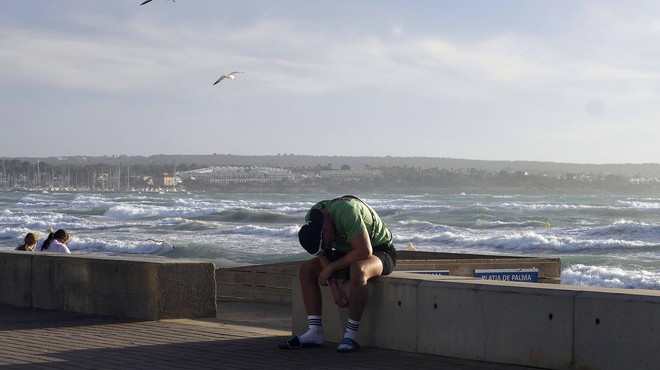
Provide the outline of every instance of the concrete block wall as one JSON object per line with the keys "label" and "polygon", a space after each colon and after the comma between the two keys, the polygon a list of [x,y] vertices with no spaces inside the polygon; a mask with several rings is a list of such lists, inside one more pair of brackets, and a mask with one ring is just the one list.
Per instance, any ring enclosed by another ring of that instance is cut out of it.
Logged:
{"label": "concrete block wall", "polygon": [[464,358],[548,368],[565,369],[570,368],[572,356],[573,336],[573,297],[562,290],[548,290],[539,288],[538,284],[522,283],[518,286],[502,285],[492,282],[484,284],[467,282],[422,281],[418,287],[419,302],[417,352]]}
{"label": "concrete block wall", "polygon": [[16,252],[0,252],[0,303],[26,307],[85,313],[115,315],[150,320],[177,318],[216,317],[215,295],[216,291],[214,263],[179,260],[162,260],[141,258],[90,256]]}
{"label": "concrete block wall", "polygon": [[[611,289],[527,283],[511,283],[396,272],[391,275],[373,280],[369,289],[370,296],[360,325],[359,340],[362,345],[390,349],[552,369],[660,369],[660,352],[656,349],[660,340],[660,291]],[[347,309],[339,309],[334,305],[329,289],[323,288],[323,322],[326,338],[332,342],[341,341],[347,318]],[[294,276],[292,301],[293,331],[297,335],[307,330],[307,320],[302,301],[298,279]]]}
{"label": "concrete block wall", "polygon": [[575,312],[575,369],[660,369],[660,292],[645,290],[610,289],[605,300],[601,291],[595,290],[585,290],[576,297]]}
{"label": "concrete block wall", "polygon": [[31,267],[32,259],[30,255],[25,252],[8,252],[6,253],[0,253],[0,303],[17,306],[30,307],[32,298],[32,271]]}

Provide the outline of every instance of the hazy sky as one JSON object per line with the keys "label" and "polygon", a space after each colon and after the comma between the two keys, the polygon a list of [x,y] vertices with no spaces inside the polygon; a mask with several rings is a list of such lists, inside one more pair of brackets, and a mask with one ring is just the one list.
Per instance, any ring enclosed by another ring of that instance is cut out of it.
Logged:
{"label": "hazy sky", "polygon": [[[264,155],[287,154],[365,156],[414,156],[504,160],[530,160],[581,163],[660,163],[660,3],[656,1],[386,1],[318,1],[308,0],[286,1],[157,0],[140,7],[141,0],[0,0],[0,157],[89,155],[218,154]],[[237,78],[211,86],[221,74],[244,70]]]}

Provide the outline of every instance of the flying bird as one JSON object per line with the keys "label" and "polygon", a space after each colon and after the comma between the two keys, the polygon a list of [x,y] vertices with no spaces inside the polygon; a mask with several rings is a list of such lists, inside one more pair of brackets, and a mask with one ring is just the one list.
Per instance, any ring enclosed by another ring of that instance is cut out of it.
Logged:
{"label": "flying bird", "polygon": [[[143,1],[140,5],[141,6],[146,4],[154,0],[147,0]],[[170,0],[173,2],[175,2],[175,0]]]}
{"label": "flying bird", "polygon": [[240,73],[245,73],[243,72],[235,71],[223,75],[218,78],[213,84],[214,85],[218,84],[218,83],[224,79],[228,78],[229,79],[235,79],[235,76],[233,75]]}

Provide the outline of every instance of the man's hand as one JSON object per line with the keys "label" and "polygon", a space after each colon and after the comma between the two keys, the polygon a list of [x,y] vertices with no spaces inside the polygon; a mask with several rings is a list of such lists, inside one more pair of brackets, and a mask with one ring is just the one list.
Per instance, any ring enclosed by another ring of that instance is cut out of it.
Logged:
{"label": "man's hand", "polygon": [[328,265],[323,268],[323,269],[319,275],[318,279],[318,283],[323,286],[327,286],[328,284],[328,280],[331,279],[334,274],[334,269],[333,269]]}
{"label": "man's hand", "polygon": [[329,283],[333,297],[335,303],[338,307],[343,308],[348,306],[349,300],[345,293],[339,286],[336,280],[332,279]]}

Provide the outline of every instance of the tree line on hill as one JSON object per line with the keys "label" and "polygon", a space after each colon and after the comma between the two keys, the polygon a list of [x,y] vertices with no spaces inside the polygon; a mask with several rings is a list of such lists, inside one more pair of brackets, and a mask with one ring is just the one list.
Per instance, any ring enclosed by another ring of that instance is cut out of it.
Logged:
{"label": "tree line on hill", "polygon": [[195,165],[203,167],[228,165],[235,166],[266,166],[284,168],[305,168],[328,167],[337,169],[344,164],[356,169],[392,167],[409,167],[425,169],[455,170],[474,169],[495,172],[503,170],[510,172],[523,171],[533,174],[561,175],[566,173],[620,175],[627,176],[660,177],[660,163],[626,164],[598,164],[521,161],[475,160],[468,159],[425,157],[396,157],[388,156],[382,157],[360,156],[320,156],[285,154],[255,156],[223,154],[199,155],[162,155],[134,156],[120,155],[95,157],[81,156],[38,158],[14,158],[33,163],[39,160],[51,163],[85,165],[83,164],[102,163],[108,165],[167,165],[178,168],[181,164]]}
{"label": "tree line on hill", "polygon": [[[0,189],[6,190],[17,186],[28,188],[53,186],[63,188],[98,190],[123,190],[155,186],[147,179],[162,177],[164,173],[172,174],[212,166],[268,166],[288,169],[301,177],[324,170],[379,169],[384,176],[374,178],[326,179],[308,175],[301,180],[253,184],[213,184],[192,181],[182,184],[187,190],[196,191],[241,192],[284,192],[297,191],[337,193],[451,193],[582,194],[620,194],[660,196],[660,164],[634,165],[565,165],[541,162],[498,162],[444,159],[421,159],[377,157],[323,157],[286,155],[270,156],[249,156],[211,155],[207,156],[133,156],[2,159],[2,168],[0,174]],[[432,167],[433,162],[444,165]]]}

